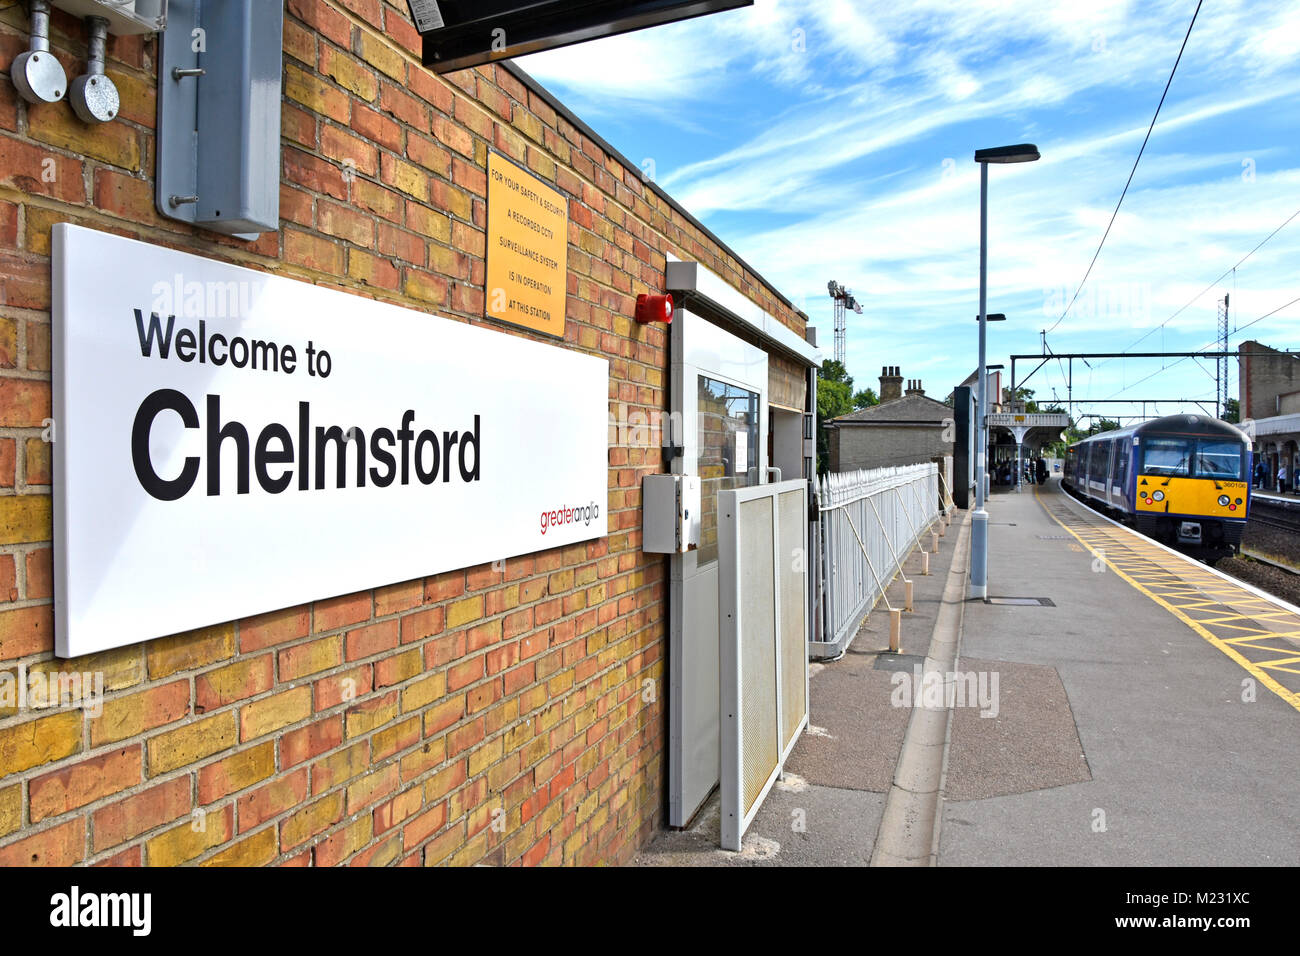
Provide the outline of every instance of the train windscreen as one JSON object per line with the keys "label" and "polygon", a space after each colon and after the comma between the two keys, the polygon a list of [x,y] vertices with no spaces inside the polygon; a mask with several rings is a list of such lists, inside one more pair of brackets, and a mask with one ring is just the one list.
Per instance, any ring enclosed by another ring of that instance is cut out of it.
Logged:
{"label": "train windscreen", "polygon": [[1226,480],[1244,480],[1243,461],[1243,446],[1240,442],[1202,439],[1198,442],[1195,460],[1195,472],[1198,477]]}
{"label": "train windscreen", "polygon": [[1185,477],[1189,476],[1194,441],[1186,438],[1149,438],[1144,441],[1141,474],[1161,477],[1172,476]]}

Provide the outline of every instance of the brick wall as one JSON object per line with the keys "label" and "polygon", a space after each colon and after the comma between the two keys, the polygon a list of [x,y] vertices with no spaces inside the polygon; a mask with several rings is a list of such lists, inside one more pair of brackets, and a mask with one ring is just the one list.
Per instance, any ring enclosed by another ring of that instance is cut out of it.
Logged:
{"label": "brick wall", "polygon": [[[803,320],[729,252],[508,70],[492,66],[439,78],[419,66],[419,41],[402,4],[376,0],[288,0],[285,25],[281,229],[248,244],[160,218],[153,205],[156,42],[114,37],[108,68],[122,95],[120,120],[94,129],[79,123],[66,103],[28,107],[7,80],[8,64],[27,45],[25,7],[0,0],[0,602],[0,672],[90,671],[105,681],[102,714],[71,706],[0,707],[0,863],[388,865],[623,862],[662,824],[665,727],[665,561],[640,553],[640,477],[661,468],[657,449],[610,446],[607,539],[457,571],[312,603],[67,662],[52,655],[51,456],[43,426],[50,413],[50,227],[72,222],[473,322],[483,322],[487,148],[496,148],[554,184],[569,198],[570,234],[566,345],[610,359],[609,404],[645,414],[666,409],[667,340],[663,327],[639,328],[631,318],[637,292],[662,291],[666,254],[702,262],[801,334]],[[80,22],[55,11],[52,43],[71,77],[80,74],[86,38]]]}
{"label": "brick wall", "polygon": [[1239,347],[1239,394],[1241,401],[1241,418],[1245,420],[1272,417],[1286,412],[1278,409],[1280,397],[1300,390],[1300,362],[1295,355],[1273,349],[1253,341],[1245,341]]}
{"label": "brick wall", "polygon": [[840,472],[924,463],[928,463],[937,457],[953,455],[953,442],[943,440],[944,427],[941,423],[893,426],[883,425],[860,426],[842,425],[829,431],[830,471]]}

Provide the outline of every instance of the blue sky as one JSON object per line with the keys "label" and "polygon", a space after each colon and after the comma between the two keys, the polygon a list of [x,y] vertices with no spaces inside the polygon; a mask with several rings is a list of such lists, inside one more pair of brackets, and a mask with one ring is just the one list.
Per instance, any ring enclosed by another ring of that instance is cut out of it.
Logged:
{"label": "blue sky", "polygon": [[[826,282],[833,278],[854,290],[865,311],[849,317],[847,365],[858,386],[875,385],[882,365],[896,365],[940,399],[976,365],[979,170],[971,158],[975,148],[1025,142],[1039,145],[1041,162],[990,169],[989,310],[1007,313],[1009,321],[990,327],[990,362],[1041,350],[1040,330],[1051,328],[1081,281],[1129,173],[1196,6],[1195,0],[981,2],[977,0],[758,0],[753,7],[523,58],[520,62],[807,313],[829,357],[832,320]],[[1115,225],[1077,302],[1046,340],[1054,352],[1213,349],[1217,300],[1231,292],[1232,326],[1241,326],[1300,296],[1300,215],[1220,284],[1196,296],[1300,208],[1300,5],[1291,0],[1205,0],[1162,112]],[[1126,359],[1075,365],[1075,398],[1214,398],[1213,363],[1188,360],[1161,372],[1162,361]],[[1300,348],[1299,302],[1237,334],[1281,348]],[[1064,370],[1051,362],[1029,382],[1040,398],[1065,397]],[[1091,412],[1138,413],[1142,408],[1094,405]],[[1230,395],[1236,393],[1236,361],[1230,367]]]}

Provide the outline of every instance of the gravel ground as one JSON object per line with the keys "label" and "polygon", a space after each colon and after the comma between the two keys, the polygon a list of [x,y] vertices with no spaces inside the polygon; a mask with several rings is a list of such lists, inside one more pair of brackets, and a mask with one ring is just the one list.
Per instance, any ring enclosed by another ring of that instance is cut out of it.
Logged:
{"label": "gravel ground", "polygon": [[[1293,574],[1243,556],[1221,559],[1214,565],[1218,569],[1294,604],[1300,604],[1300,574]],[[1248,526],[1243,539],[1243,549],[1259,554],[1272,560],[1300,566],[1300,535],[1251,522]]]}
{"label": "gravel ground", "polygon": [[1300,575],[1288,572],[1242,557],[1234,557],[1221,560],[1215,564],[1215,568],[1278,597],[1290,603],[1300,605]]}

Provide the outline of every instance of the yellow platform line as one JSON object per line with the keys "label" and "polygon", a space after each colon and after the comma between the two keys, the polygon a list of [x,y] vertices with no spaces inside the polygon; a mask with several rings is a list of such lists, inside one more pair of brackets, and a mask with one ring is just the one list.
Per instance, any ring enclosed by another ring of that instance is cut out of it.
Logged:
{"label": "yellow platform line", "polygon": [[[1300,713],[1300,692],[1292,692],[1263,670],[1261,666],[1250,661],[1228,643],[1214,635],[1195,620],[1186,615],[1176,606],[1166,601],[1120,569],[1104,555],[1096,555],[1115,571],[1117,575],[1182,621],[1204,639],[1246,670],[1257,680]],[[1083,544],[1088,543],[1070,527],[1053,514],[1041,497],[1036,486],[1034,492],[1035,498],[1049,517]]]}

